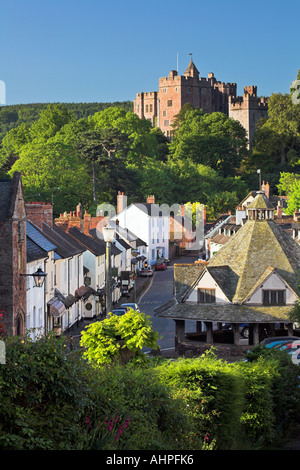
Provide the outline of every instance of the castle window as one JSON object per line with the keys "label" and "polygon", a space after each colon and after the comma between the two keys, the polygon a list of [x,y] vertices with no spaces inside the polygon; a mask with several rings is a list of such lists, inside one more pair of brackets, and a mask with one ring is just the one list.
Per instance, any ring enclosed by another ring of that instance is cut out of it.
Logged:
{"label": "castle window", "polygon": [[167,88],[163,88],[163,93],[167,93]]}
{"label": "castle window", "polygon": [[216,299],[216,294],[215,296],[216,290],[214,289],[207,288],[209,289],[198,288],[198,303],[215,303]]}
{"label": "castle window", "polygon": [[150,112],[154,111],[153,110],[153,106],[154,105],[150,104]]}
{"label": "castle window", "polygon": [[167,113],[165,109],[163,112],[163,117],[166,117],[167,115]]}
{"label": "castle window", "polygon": [[165,120],[164,122],[164,126],[169,126],[169,120]]}
{"label": "castle window", "polygon": [[146,113],[148,113],[148,105],[146,105]]}
{"label": "castle window", "polygon": [[172,107],[172,100],[168,100],[167,102],[167,106],[170,107]]}
{"label": "castle window", "polygon": [[285,305],[285,290],[263,290],[263,305]]}

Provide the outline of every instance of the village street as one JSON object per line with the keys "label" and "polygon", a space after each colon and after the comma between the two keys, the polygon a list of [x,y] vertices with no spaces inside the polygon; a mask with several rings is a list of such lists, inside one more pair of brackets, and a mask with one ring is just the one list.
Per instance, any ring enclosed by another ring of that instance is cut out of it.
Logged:
{"label": "village street", "polygon": [[[192,263],[197,258],[189,257],[183,257],[173,260],[165,271],[156,271],[148,287],[141,295],[137,302],[141,311],[151,317],[152,326],[154,330],[158,332],[162,337],[158,342],[161,350],[165,350],[174,348],[175,322],[172,320],[158,318],[154,316],[154,310],[162,304],[168,301],[173,295],[173,287],[174,263]],[[192,322],[186,322],[186,331],[193,330]],[[148,351],[146,347],[144,351]]]}

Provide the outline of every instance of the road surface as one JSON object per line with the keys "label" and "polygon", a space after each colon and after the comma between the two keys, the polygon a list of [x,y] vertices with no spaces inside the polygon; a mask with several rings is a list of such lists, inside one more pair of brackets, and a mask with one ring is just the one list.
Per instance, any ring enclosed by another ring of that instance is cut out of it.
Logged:
{"label": "road surface", "polygon": [[[166,302],[173,297],[173,288],[174,262],[171,262],[166,271],[156,271],[147,289],[143,292],[138,301],[140,311],[151,317],[152,326],[154,330],[158,332],[162,337],[158,342],[161,350],[164,350],[174,348],[175,326],[174,320],[165,319],[159,318],[154,316],[154,309]],[[182,257],[175,260],[175,263],[192,263],[197,258],[189,257]],[[192,322],[186,322],[186,331],[194,331],[195,323],[192,327]],[[145,348],[145,352],[150,349]]]}

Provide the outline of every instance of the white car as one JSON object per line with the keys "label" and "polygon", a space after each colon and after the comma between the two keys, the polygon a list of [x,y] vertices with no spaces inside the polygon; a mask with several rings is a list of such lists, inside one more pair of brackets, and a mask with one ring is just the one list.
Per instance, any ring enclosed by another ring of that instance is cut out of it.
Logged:
{"label": "white car", "polygon": [[119,307],[121,308],[132,309],[137,311],[140,312],[140,310],[137,304],[135,303],[124,303]]}

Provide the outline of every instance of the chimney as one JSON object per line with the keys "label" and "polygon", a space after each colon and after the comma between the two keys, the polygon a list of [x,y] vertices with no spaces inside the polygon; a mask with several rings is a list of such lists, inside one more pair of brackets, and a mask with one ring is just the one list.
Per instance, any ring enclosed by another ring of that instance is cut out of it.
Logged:
{"label": "chimney", "polygon": [[119,191],[117,197],[117,212],[118,214],[122,211],[127,207],[127,196],[124,195],[124,192]]}
{"label": "chimney", "polygon": [[147,197],[147,203],[151,204],[155,204],[155,196],[153,195],[151,195]]}
{"label": "chimney", "polygon": [[279,199],[277,206],[277,218],[282,218],[282,205],[280,200]]}
{"label": "chimney", "polygon": [[84,225],[83,230],[84,228],[84,233],[85,235],[89,235],[89,233],[91,226],[91,215],[86,212],[88,211],[85,211],[84,218]]}
{"label": "chimney", "polygon": [[83,204],[79,203],[76,208],[76,213],[77,217],[81,218],[82,220],[83,212],[82,205]]}
{"label": "chimney", "polygon": [[264,191],[266,197],[269,199],[270,197],[270,186],[268,182],[265,184],[264,185],[264,181],[261,189]]}
{"label": "chimney", "polygon": [[50,203],[34,202],[29,202],[25,204],[27,218],[41,229],[42,229],[42,223],[44,222],[52,228],[53,224],[53,207]]}

